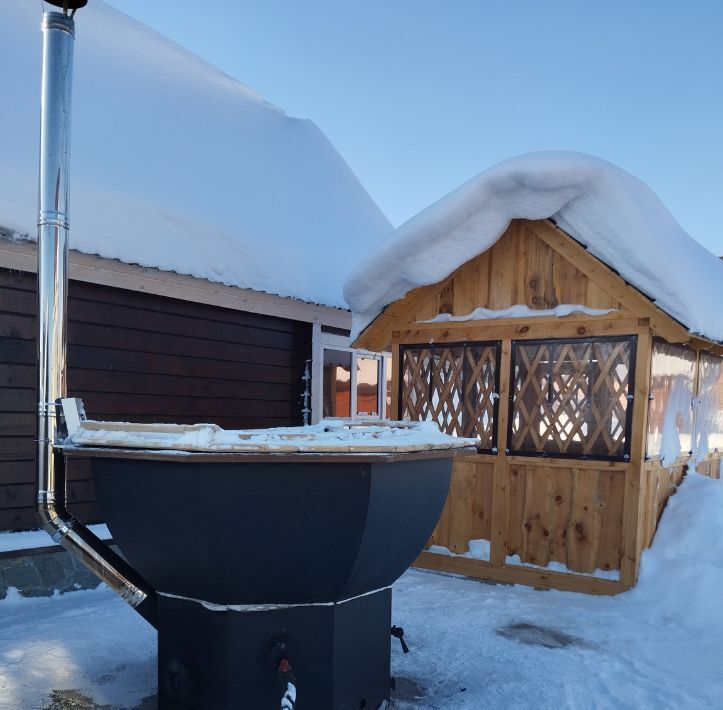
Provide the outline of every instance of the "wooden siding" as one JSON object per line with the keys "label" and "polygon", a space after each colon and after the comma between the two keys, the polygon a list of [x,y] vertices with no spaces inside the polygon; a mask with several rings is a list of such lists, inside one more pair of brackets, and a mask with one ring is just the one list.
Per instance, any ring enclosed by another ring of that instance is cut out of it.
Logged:
{"label": "wooden siding", "polygon": [[[651,338],[648,319],[629,318],[618,313],[595,318],[535,318],[532,322],[521,319],[516,324],[500,321],[423,325],[393,333],[393,352],[398,358],[399,342],[440,342],[458,339],[462,331],[469,329],[461,340],[501,340],[497,454],[465,457],[455,462],[449,496],[430,543],[447,547],[456,557],[423,552],[415,563],[421,567],[461,573],[480,578],[598,594],[617,594],[635,583],[643,536],[643,508],[646,500],[640,477],[645,438]],[[511,404],[510,385],[512,338],[549,337],[574,334],[595,337],[619,330],[639,336],[634,369],[644,375],[636,380],[630,415],[632,424],[630,462],[523,456],[510,453],[507,432]],[[489,561],[461,557],[474,539],[490,540]],[[596,570],[619,571],[619,580],[600,579],[592,575]],[[549,563],[563,564],[570,573],[549,571]]]}
{"label": "wooden siding", "polygon": [[[194,422],[211,421],[227,428],[295,425],[301,423],[302,378],[306,359],[311,358],[311,325],[303,323],[97,285],[71,281],[69,291],[69,394],[82,397],[90,418],[116,420]],[[35,372],[35,276],[0,268],[0,530],[36,527],[32,506],[34,498]],[[99,519],[88,465],[76,461],[69,472],[69,509],[84,521]]]}
{"label": "wooden siding", "polygon": [[389,350],[388,342],[393,330],[399,330],[411,323],[430,319],[441,313],[449,313],[456,316],[466,315],[476,308],[503,309],[522,303],[535,310],[551,309],[561,304],[579,304],[594,308],[623,310],[621,304],[542,239],[538,231],[542,223],[513,220],[507,230],[491,248],[468,261],[439,283],[415,289],[402,299],[388,306],[372,325],[357,340],[356,345],[374,350]]}
{"label": "wooden siding", "polygon": [[[504,485],[499,487],[503,505],[507,514],[503,559],[517,554],[521,562],[545,568],[550,562],[560,562],[573,572],[590,573],[597,569],[619,570],[621,566],[625,464],[615,465],[602,462],[538,461],[517,457],[499,456],[504,465]],[[449,494],[441,516],[429,544],[444,546],[457,555],[467,553],[470,540],[492,540],[492,516],[496,503],[494,485],[495,456],[480,455],[455,459]]]}
{"label": "wooden siding", "polygon": [[665,507],[671,495],[673,495],[682,481],[687,471],[686,457],[682,457],[675,465],[664,468],[660,460],[650,460],[645,462],[644,469],[644,487],[643,491],[644,511],[644,531],[642,541],[643,548],[650,547]]}

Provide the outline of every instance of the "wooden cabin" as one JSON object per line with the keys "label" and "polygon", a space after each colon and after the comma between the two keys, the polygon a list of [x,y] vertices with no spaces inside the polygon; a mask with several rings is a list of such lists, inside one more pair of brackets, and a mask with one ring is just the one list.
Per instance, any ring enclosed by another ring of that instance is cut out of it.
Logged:
{"label": "wooden cabin", "polygon": [[[635,585],[643,550],[650,545],[667,501],[689,468],[719,478],[723,443],[723,347],[719,342],[696,336],[550,220],[514,219],[497,242],[434,284],[418,287],[391,303],[362,331],[353,345],[371,350],[391,350],[393,359],[392,417],[435,420],[446,432],[476,439],[479,453],[456,459],[447,504],[418,566],[502,582],[610,595]],[[563,304],[579,304],[567,315],[535,315]],[[694,440],[705,445],[705,456],[693,459]],[[515,308],[515,317],[491,317],[493,312]],[[670,461],[671,426],[679,444]],[[666,464],[661,459],[661,441],[668,436]],[[692,403],[707,413],[697,418]]]}

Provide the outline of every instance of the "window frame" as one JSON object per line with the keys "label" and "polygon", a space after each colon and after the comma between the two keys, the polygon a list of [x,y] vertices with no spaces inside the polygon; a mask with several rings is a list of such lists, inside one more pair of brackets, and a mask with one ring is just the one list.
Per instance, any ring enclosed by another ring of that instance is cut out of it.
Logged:
{"label": "window frame", "polygon": [[[351,353],[350,394],[350,417],[338,417],[342,419],[373,420],[380,420],[388,418],[386,403],[386,382],[387,374],[391,372],[391,353],[386,352],[378,353],[350,347],[348,337],[323,331],[319,328],[315,335],[313,351],[312,394],[312,409],[311,423],[315,424],[324,419],[323,412],[323,377],[324,355],[327,350],[347,352]],[[380,410],[378,415],[360,415],[356,414],[357,406],[357,358],[373,359],[379,361],[378,370],[377,395]]]}
{"label": "window frame", "polygon": [[493,398],[491,447],[486,447],[481,444],[477,445],[477,453],[495,455],[499,452],[499,412],[501,377],[502,339],[491,339],[482,341],[459,341],[447,342],[405,343],[399,345],[398,370],[398,384],[397,393],[392,393],[397,399],[400,418],[402,415],[405,351],[410,350],[426,349],[430,350],[460,347],[464,350],[475,347],[486,348],[492,347],[495,353],[494,394],[498,395]]}
{"label": "window frame", "polygon": [[[505,455],[538,458],[622,462],[629,463],[633,420],[633,413],[635,404],[636,356],[638,338],[636,334],[622,335],[555,338],[513,339],[510,346],[510,368],[508,386],[509,411],[507,425]],[[559,343],[591,343],[595,342],[613,343],[629,342],[628,379],[626,417],[624,428],[624,439],[622,455],[589,454],[577,453],[519,450],[511,448],[515,409],[515,372],[517,345],[541,345]]]}

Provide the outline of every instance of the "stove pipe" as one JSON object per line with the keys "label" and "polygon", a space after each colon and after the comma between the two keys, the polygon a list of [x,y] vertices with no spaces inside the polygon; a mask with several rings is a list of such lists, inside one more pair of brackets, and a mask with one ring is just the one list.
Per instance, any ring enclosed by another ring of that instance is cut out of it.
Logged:
{"label": "stove pipe", "polygon": [[148,621],[155,626],[155,593],[128,564],[68,512],[66,506],[65,460],[57,445],[62,443],[59,433],[61,410],[60,400],[66,396],[67,302],[67,261],[69,230],[68,202],[71,104],[74,21],[67,13],[45,12],[42,21],[43,42],[39,192],[37,297],[38,311],[37,350],[38,354],[37,469],[36,514],[43,527],[53,539],[82,561],[88,568],[113,589]]}

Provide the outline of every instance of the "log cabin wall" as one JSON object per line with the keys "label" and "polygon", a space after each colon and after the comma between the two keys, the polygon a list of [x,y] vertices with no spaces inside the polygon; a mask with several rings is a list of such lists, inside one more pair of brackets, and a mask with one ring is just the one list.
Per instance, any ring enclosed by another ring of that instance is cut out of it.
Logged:
{"label": "log cabin wall", "polygon": [[[311,357],[311,324],[86,283],[71,281],[69,289],[69,395],[83,398],[90,418],[123,421],[213,422],[227,428],[297,425],[302,423],[301,406],[305,361]],[[36,396],[35,275],[0,268],[0,531],[37,528],[33,507],[35,483],[34,450]],[[100,519],[88,468],[76,461],[69,472],[69,510],[86,523]]]}

